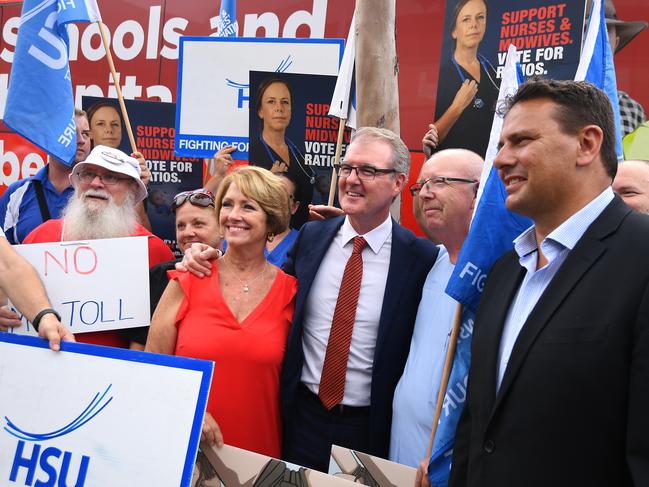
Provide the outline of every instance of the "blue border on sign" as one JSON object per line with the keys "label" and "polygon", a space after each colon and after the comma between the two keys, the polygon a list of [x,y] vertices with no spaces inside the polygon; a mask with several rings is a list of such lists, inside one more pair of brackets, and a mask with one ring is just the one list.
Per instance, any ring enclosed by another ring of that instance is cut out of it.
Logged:
{"label": "blue border on sign", "polygon": [[[210,361],[190,358],[117,348],[79,343],[61,341],[61,352],[74,353],[155,365],[202,372],[198,398],[195,411],[182,474],[180,487],[189,487],[190,483],[201,433],[204,414],[206,407],[212,378],[214,363]],[[0,341],[13,344],[47,349],[49,348],[47,340],[37,337],[0,332]]]}
{"label": "blue border on sign", "polygon": [[[179,125],[181,109],[181,99],[180,95],[182,91],[184,58],[184,46],[185,42],[248,42],[271,43],[271,42],[292,44],[296,43],[309,44],[339,44],[339,67],[344,53],[344,39],[340,38],[285,38],[255,37],[220,37],[198,36],[181,36],[179,44],[178,71],[178,76],[176,98],[175,136],[174,141],[174,153],[179,156],[188,157],[208,158],[213,157],[214,152],[193,150],[178,151],[178,142],[182,137],[186,140],[207,141],[221,141],[230,139],[234,140],[237,137],[215,136],[208,136],[192,134],[181,134],[179,131]],[[239,157],[239,151],[237,151],[235,159]]]}

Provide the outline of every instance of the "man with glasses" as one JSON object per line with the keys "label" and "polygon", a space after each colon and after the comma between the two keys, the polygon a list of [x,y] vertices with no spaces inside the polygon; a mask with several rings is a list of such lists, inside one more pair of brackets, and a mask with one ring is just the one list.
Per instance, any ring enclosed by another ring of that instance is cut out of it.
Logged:
{"label": "man with glasses", "polygon": [[339,170],[339,199],[346,216],[308,223],[302,227],[284,269],[297,277],[299,283],[293,324],[288,340],[281,385],[285,432],[283,440],[285,460],[327,472],[331,445],[336,444],[386,458],[388,453],[393,393],[406,361],[417,308],[425,278],[437,256],[437,248],[426,240],[418,238],[390,218],[390,204],[404,188],[409,168],[409,151],[397,135],[385,129],[361,128],[348,148]]}
{"label": "man with glasses", "polygon": [[[173,259],[173,254],[165,243],[138,223],[136,205],[146,197],[147,193],[146,187],[140,178],[140,167],[137,160],[116,149],[98,145],[91,152],[85,161],[78,163],[69,178],[75,191],[62,213],[62,218],[50,220],[37,227],[27,237],[23,243],[37,243],[112,238],[132,236],[148,236],[149,267]],[[77,341],[109,346],[143,348],[132,343],[128,336],[129,330],[93,332],[76,335]]]}
{"label": "man with glasses", "polygon": [[394,394],[392,428],[390,440],[390,460],[417,468],[425,455],[433,421],[449,335],[458,303],[444,292],[469,229],[481,172],[484,161],[476,153],[463,149],[448,149],[436,153],[423,165],[417,182],[410,187],[411,194],[415,197],[426,229],[432,240],[440,244],[440,252],[434,265],[427,276],[418,309],[407,362]]}

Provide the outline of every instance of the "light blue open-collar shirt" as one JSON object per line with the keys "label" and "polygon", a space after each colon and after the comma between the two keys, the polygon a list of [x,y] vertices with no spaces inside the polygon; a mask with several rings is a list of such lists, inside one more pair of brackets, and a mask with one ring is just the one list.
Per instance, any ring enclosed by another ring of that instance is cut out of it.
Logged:
{"label": "light blue open-collar shirt", "polygon": [[514,240],[514,248],[519,257],[520,265],[526,269],[526,273],[507,315],[502,334],[499,351],[499,363],[496,380],[497,389],[500,388],[511,354],[518,336],[529,316],[547,287],[569,254],[588,228],[615,197],[610,185],[598,196],[552,231],[541,243],[540,247],[548,262],[545,266],[537,270],[538,257],[538,247],[534,226],[530,227]]}

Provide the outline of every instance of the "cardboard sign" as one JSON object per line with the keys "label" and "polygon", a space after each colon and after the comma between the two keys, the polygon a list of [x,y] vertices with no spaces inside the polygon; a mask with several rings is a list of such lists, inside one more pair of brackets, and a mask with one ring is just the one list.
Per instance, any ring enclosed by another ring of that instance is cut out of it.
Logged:
{"label": "cardboard sign", "polygon": [[264,71],[332,75],[336,76],[343,52],[343,39],[304,39],[236,38],[202,37],[181,37],[180,44],[175,149],[178,155],[197,157],[212,157],[222,146],[235,145],[238,150],[232,154],[235,159],[247,159],[248,147],[248,108],[254,104],[255,94],[250,92],[249,71]]}
{"label": "cardboard sign", "polygon": [[380,487],[405,486],[415,485],[416,469],[364,453],[339,446],[332,446],[329,474],[345,478],[359,484]]}
{"label": "cardboard sign", "polygon": [[226,445],[218,449],[202,442],[198,453],[193,482],[200,478],[202,483],[195,484],[207,487],[242,487],[246,486],[257,487],[292,486],[299,487],[350,487],[355,484],[345,479],[333,477],[318,471],[302,467],[257,453]]}
{"label": "cardboard sign", "polygon": [[[34,266],[44,285],[53,307],[61,316],[61,322],[74,333],[92,332],[150,325],[149,281],[147,237],[128,237],[124,238],[90,240],[82,242],[61,242],[13,246],[17,252]],[[13,329],[14,333],[37,335],[33,327],[23,318],[23,325]]]}
{"label": "cardboard sign", "polygon": [[0,333],[0,485],[31,486],[35,485],[100,486],[153,485],[160,487],[189,486],[211,379],[213,362],[67,342],[62,343],[62,352],[51,352],[43,339]]}

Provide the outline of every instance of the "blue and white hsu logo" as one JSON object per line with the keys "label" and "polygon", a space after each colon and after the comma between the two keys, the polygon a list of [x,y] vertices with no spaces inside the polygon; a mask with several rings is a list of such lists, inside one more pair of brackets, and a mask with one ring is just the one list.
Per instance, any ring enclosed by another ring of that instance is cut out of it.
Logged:
{"label": "blue and white hsu logo", "polygon": [[106,408],[113,398],[108,396],[112,384],[102,393],[97,393],[77,417],[66,425],[53,431],[42,433],[30,432],[14,423],[7,415],[3,417],[2,425],[5,432],[17,439],[8,481],[16,485],[32,487],[84,487],[91,464],[91,457],[85,452],[72,452],[59,447],[56,440],[72,433],[86,424],[94,418]]}

